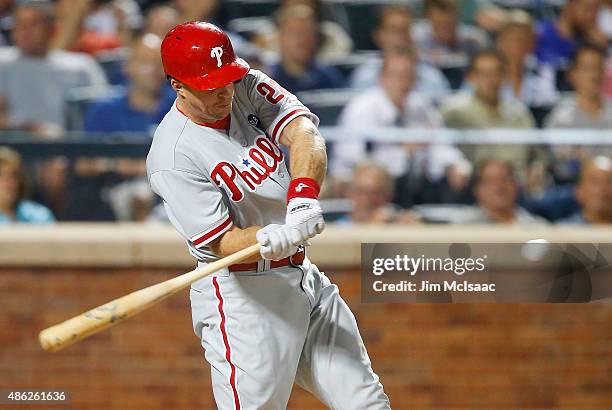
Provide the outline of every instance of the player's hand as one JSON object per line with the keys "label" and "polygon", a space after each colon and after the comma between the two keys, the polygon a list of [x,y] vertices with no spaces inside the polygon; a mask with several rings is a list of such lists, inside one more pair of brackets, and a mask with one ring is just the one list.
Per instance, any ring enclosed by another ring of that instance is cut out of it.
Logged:
{"label": "player's hand", "polygon": [[298,251],[298,247],[293,242],[290,228],[286,225],[270,224],[256,232],[256,238],[261,246],[260,251],[261,256],[265,259],[272,260],[279,260],[292,255]]}
{"label": "player's hand", "polygon": [[293,244],[298,245],[304,241],[309,239],[320,233],[324,230],[325,224],[323,217],[322,210],[317,199],[296,197],[291,199],[287,206],[286,222],[285,225],[291,229],[291,238]]}

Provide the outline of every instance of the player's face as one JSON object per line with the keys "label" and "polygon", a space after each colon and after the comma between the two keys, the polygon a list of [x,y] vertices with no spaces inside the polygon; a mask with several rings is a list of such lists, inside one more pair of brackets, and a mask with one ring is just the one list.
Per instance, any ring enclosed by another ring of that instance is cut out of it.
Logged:
{"label": "player's face", "polygon": [[13,206],[18,196],[19,184],[19,171],[17,167],[11,164],[6,163],[0,165],[0,209],[5,209]]}
{"label": "player's face", "polygon": [[493,210],[502,211],[514,208],[517,194],[517,188],[508,168],[503,162],[490,162],[481,172],[480,179],[475,190],[475,194],[479,204],[486,210]]}
{"label": "player's face", "polygon": [[234,92],[234,84],[230,83],[224,87],[211,90],[196,90],[188,87],[184,87],[184,93],[180,95],[185,97],[185,101],[192,111],[201,118],[205,122],[212,122],[220,120],[229,115],[231,111]]}

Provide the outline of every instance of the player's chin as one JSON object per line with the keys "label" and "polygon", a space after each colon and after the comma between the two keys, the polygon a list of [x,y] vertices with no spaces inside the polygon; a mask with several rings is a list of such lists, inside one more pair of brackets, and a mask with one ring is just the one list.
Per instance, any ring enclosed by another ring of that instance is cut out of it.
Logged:
{"label": "player's chin", "polygon": [[221,119],[225,118],[225,117],[231,113],[232,106],[232,102],[231,101],[227,104],[222,104],[214,107],[214,111],[213,113],[216,118]]}

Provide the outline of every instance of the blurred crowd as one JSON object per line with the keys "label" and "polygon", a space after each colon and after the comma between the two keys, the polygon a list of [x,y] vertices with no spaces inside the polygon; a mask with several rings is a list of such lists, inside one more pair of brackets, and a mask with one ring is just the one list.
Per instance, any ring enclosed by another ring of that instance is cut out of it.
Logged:
{"label": "blurred crowd", "polygon": [[[516,0],[329,1],[315,0],[0,0],[0,136],[27,141],[65,140],[75,136],[94,140],[141,141],[150,136],[176,98],[164,75],[158,50],[164,35],[178,23],[194,20],[212,21],[229,32],[237,54],[297,95],[321,119],[321,125],[341,127],[343,138],[329,143],[329,174],[321,195],[328,221],[339,223],[429,223],[606,224],[612,222],[612,145],[473,144],[414,143],[410,133],[448,129],[463,130],[561,128],[577,133],[589,129],[612,130],[612,61],[608,52],[612,43],[612,0]],[[144,159],[126,156],[22,158],[16,150],[0,146],[0,225],[11,222],[96,221],[166,221],[166,215],[146,182]],[[373,135],[370,141],[353,137],[361,130],[389,127],[405,134],[406,142],[385,142]]]}

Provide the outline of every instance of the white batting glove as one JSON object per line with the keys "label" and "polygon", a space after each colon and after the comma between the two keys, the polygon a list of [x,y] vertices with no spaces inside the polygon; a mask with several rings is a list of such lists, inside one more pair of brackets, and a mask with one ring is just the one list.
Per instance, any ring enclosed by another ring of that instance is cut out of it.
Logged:
{"label": "white batting glove", "polygon": [[256,238],[260,245],[260,254],[265,259],[278,261],[292,255],[298,251],[298,246],[294,244],[292,240],[291,229],[285,225],[274,224],[270,224],[256,232]]}
{"label": "white batting glove", "polygon": [[290,228],[292,244],[298,245],[320,233],[324,230],[325,224],[323,217],[322,210],[317,199],[296,197],[290,200],[287,207],[286,221],[285,225]]}

